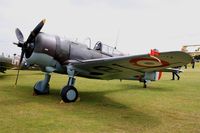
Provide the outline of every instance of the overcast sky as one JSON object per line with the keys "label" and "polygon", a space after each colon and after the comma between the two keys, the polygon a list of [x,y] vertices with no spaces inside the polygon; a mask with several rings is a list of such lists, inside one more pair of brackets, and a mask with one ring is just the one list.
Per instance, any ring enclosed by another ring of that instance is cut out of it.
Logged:
{"label": "overcast sky", "polygon": [[200,1],[198,0],[58,0],[14,0],[0,0],[0,52],[3,52],[7,54],[20,53],[20,49],[13,45],[12,42],[17,42],[15,35],[15,29],[16,27],[20,28],[26,38],[30,32],[43,18],[47,18],[47,22],[41,31],[73,39],[78,38],[78,41],[83,42],[87,37],[91,37],[93,46],[99,40],[106,44],[113,46],[114,47],[118,32],[119,34],[117,48],[126,53],[132,54],[147,53],[153,48],[157,48],[161,51],[180,50],[182,45],[189,44],[200,44],[200,7],[199,9]]}

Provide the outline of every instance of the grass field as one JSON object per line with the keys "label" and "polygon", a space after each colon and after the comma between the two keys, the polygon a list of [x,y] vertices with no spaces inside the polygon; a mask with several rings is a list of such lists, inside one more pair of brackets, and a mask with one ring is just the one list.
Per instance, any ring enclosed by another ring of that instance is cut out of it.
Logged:
{"label": "grass field", "polygon": [[135,132],[144,133],[200,133],[200,69],[196,68],[197,69],[187,69],[181,76],[181,81],[171,81],[171,73],[164,74],[162,79],[160,81],[149,84],[147,89],[142,88],[143,84],[136,81],[123,81],[121,82],[117,80],[109,81],[91,80],[83,78],[77,78],[76,82],[76,86],[79,90],[80,100],[74,103],[66,104],[60,104],[60,93],[61,89],[66,83],[66,75],[52,74],[52,78],[50,83],[51,87],[50,95],[40,96],[33,96],[32,93],[33,92],[32,88],[36,81],[43,78],[42,72],[36,71],[22,71],[21,70],[18,85],[15,89],[14,84],[16,71],[10,70],[5,74],[0,74],[0,132],[25,133],[40,132],[38,133],[49,132],[56,133],[93,132],[102,133],[106,132],[110,133],[114,132],[125,133],[137,133]]}

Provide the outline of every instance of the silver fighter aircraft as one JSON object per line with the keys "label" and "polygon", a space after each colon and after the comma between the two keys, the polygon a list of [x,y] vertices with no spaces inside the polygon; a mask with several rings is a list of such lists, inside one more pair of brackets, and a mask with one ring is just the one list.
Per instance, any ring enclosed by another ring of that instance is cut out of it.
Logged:
{"label": "silver fighter aircraft", "polygon": [[[138,80],[144,83],[145,88],[147,81],[152,81],[159,80],[161,76],[161,72],[166,70],[168,68],[182,66],[191,62],[191,56],[183,52],[178,51],[162,52],[161,53],[153,49],[150,54],[136,55],[125,55],[113,48],[100,42],[97,42],[93,49],[87,47],[87,45],[62,38],[58,36],[51,35],[41,32],[42,27],[44,26],[45,20],[42,20],[33,30],[28,37],[25,42],[22,32],[17,28],[15,32],[19,43],[14,43],[22,49],[20,61],[19,66],[22,61],[24,56],[25,56],[29,64],[35,64],[39,65],[44,73],[44,80],[38,81],[34,86],[34,92],[39,95],[42,94],[48,94],[50,88],[49,84],[50,78],[50,73],[54,72],[62,74],[67,74],[69,78],[66,86],[63,87],[61,93],[61,97],[64,102],[73,102],[77,100],[78,96],[78,92],[75,86],[75,76],[86,77],[86,78],[108,80],[116,79],[125,80]],[[19,71],[16,80],[16,85],[19,73]]]}

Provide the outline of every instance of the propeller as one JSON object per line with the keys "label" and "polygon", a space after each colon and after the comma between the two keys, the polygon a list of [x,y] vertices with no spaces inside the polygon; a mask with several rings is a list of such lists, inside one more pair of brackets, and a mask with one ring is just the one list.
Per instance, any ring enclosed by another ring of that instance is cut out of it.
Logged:
{"label": "propeller", "polygon": [[16,28],[15,33],[18,40],[18,43],[13,43],[19,47],[21,47],[21,51],[20,60],[18,66],[18,70],[16,79],[15,84],[16,87],[18,79],[18,78],[21,64],[24,56],[25,54],[26,58],[29,58],[30,57],[32,52],[34,48],[34,47],[35,46],[31,45],[34,41],[36,36],[40,33],[40,31],[44,25],[46,20],[44,18],[33,30],[30,34],[25,42],[24,41],[24,37],[21,31],[19,30],[21,29]]}
{"label": "propeller", "polygon": [[16,27],[15,33],[17,38],[19,42],[19,43],[23,43],[24,41],[24,37],[21,31],[17,28]]}

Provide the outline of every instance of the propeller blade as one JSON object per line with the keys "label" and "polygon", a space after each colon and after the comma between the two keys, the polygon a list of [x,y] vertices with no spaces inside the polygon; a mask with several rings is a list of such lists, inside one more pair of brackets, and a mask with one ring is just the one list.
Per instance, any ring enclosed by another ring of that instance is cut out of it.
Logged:
{"label": "propeller blade", "polygon": [[18,66],[21,66],[22,61],[25,53],[24,50],[22,50],[19,63]]}
{"label": "propeller blade", "polygon": [[34,29],[29,36],[26,42],[26,44],[27,44],[33,41],[40,31],[44,25],[46,21],[46,19],[43,19]]}
{"label": "propeller blade", "polygon": [[15,33],[17,38],[20,43],[23,43],[24,41],[24,37],[21,31],[19,30],[21,29],[16,28]]}
{"label": "propeller blade", "polygon": [[13,42],[14,45],[18,45],[18,43]]}
{"label": "propeller blade", "polygon": [[19,63],[18,66],[18,70],[16,79],[15,84],[16,87],[19,75],[20,69],[20,67],[25,53],[27,57],[27,53],[30,51],[30,47],[28,47],[28,44],[33,42],[36,36],[37,36],[44,25],[46,20],[44,18],[33,30],[26,41],[27,42],[24,42],[24,38],[22,33],[17,27],[15,31],[18,41],[19,39],[19,43],[13,43],[15,44],[19,47],[23,48],[22,49],[22,50]]}
{"label": "propeller blade", "polygon": [[18,69],[16,78],[15,83],[15,87],[17,84],[20,70],[20,68],[24,55],[25,52],[23,50],[22,48],[22,50],[19,63],[18,65]]}
{"label": "propeller blade", "polygon": [[17,74],[15,82],[15,86],[17,86],[18,79],[20,70],[20,68],[18,66]]}

